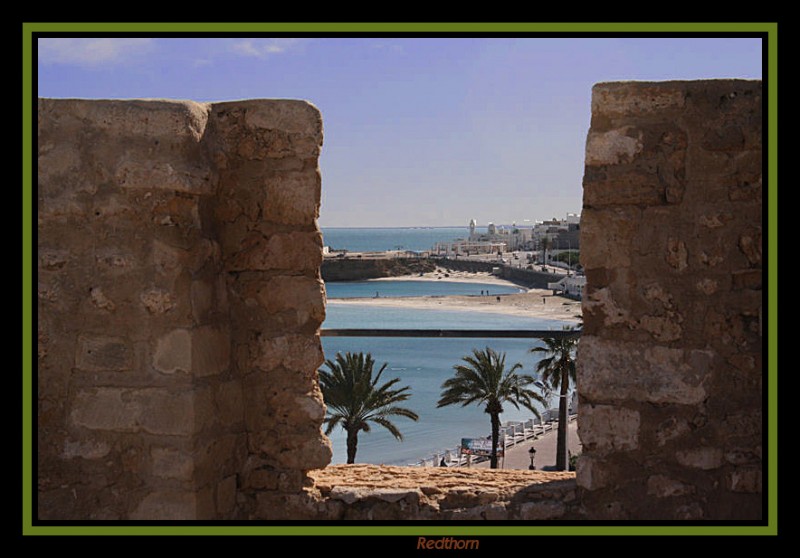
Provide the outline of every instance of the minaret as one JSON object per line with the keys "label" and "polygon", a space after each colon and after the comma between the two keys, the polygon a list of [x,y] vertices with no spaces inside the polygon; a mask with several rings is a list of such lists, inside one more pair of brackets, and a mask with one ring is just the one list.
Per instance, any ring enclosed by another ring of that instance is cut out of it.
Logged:
{"label": "minaret", "polygon": [[472,218],[469,224],[470,236],[470,240],[473,240],[475,236],[476,219]]}

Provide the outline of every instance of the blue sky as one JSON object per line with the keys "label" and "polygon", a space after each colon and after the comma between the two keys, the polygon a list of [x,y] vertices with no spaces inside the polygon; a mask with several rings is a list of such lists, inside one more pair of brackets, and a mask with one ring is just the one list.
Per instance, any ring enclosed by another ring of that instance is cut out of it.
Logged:
{"label": "blue sky", "polygon": [[324,182],[320,226],[414,226],[463,225],[475,217],[480,225],[550,218],[581,210],[584,147],[590,119],[591,86],[600,81],[730,78],[761,79],[761,43],[759,39],[619,38],[384,38],[151,38],[39,39],[38,95],[44,97],[190,99],[203,102],[250,98],[301,98],[313,102],[322,112],[326,137],[320,162]]}

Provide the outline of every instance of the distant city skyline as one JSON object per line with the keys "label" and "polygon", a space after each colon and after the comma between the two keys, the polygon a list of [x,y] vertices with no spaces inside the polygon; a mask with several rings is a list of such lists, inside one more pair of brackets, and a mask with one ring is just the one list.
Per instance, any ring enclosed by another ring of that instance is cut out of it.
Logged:
{"label": "distant city skyline", "polygon": [[589,126],[591,86],[601,81],[731,78],[762,79],[761,39],[691,38],[140,38],[38,39],[38,95],[44,97],[190,99],[203,102],[248,98],[294,98],[310,100],[322,111],[325,137],[320,163],[323,185],[320,227],[466,226],[473,217],[482,226],[539,221],[581,212],[584,145]]}

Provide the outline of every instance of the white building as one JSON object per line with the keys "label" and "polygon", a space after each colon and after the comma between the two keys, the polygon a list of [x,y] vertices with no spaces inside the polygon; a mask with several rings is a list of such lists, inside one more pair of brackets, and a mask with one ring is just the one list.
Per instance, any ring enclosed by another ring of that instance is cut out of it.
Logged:
{"label": "white building", "polygon": [[548,289],[553,290],[554,294],[562,293],[566,295],[578,298],[582,298],[583,293],[586,283],[586,276],[572,276],[567,276],[559,280],[558,282],[548,283]]}

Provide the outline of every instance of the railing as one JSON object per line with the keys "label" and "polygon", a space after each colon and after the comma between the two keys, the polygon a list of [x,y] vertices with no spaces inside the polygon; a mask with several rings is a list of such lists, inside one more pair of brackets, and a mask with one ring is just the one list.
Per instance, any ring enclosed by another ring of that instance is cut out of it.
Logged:
{"label": "railing", "polygon": [[552,338],[557,339],[579,337],[581,330],[510,330],[490,329],[486,330],[472,329],[457,329],[453,330],[447,329],[322,329],[319,334],[324,337],[412,337],[435,338]]}

